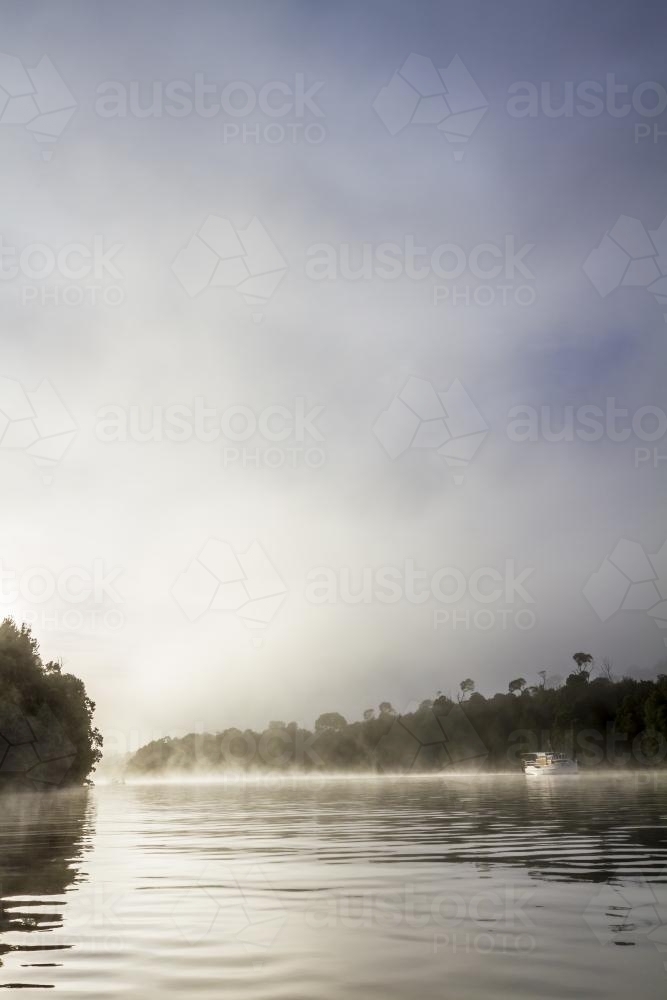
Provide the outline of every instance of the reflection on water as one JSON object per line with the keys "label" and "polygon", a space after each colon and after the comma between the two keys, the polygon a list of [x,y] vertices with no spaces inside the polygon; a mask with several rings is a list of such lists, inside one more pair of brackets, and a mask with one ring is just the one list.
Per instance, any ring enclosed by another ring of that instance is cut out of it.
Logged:
{"label": "reflection on water", "polygon": [[136,785],[0,800],[0,985],[36,991],[50,985],[65,996],[217,997],[353,998],[474,997],[625,997],[631,988],[643,997],[664,997],[667,983],[667,776],[581,777],[550,782],[505,776],[454,778],[262,782],[219,785]]}
{"label": "reflection on water", "polygon": [[[88,791],[83,788],[57,794],[8,794],[0,797],[0,974],[4,957],[10,954],[18,961],[11,963],[13,968],[52,969],[62,965],[62,956],[55,954],[67,948],[64,944],[50,943],[46,936],[48,932],[61,927],[63,922],[64,893],[80,876],[79,866],[86,840],[90,840],[90,804]],[[39,943],[28,944],[26,935],[38,932]],[[24,984],[3,981],[1,985],[20,986]],[[45,981],[43,987],[51,985]]]}

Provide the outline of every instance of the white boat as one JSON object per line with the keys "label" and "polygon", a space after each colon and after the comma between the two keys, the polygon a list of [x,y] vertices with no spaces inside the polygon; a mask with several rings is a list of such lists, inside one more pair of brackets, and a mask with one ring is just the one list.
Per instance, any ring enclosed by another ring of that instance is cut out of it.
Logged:
{"label": "white boat", "polygon": [[525,776],[534,777],[556,777],[573,775],[578,773],[578,765],[576,760],[572,760],[561,753],[557,753],[540,751],[535,753],[527,753],[522,755],[522,765]]}

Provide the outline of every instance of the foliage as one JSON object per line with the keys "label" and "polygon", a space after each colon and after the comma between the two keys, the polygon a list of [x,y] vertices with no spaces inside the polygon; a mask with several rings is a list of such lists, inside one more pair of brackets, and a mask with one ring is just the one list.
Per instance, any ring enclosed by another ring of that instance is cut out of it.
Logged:
{"label": "foliage", "polygon": [[365,709],[362,721],[348,722],[337,711],[320,715],[312,732],[293,723],[273,723],[263,732],[233,729],[211,734],[191,734],[180,739],[165,738],[142,747],[129,761],[128,774],[157,774],[167,772],[351,771],[396,772],[471,768],[497,770],[519,769],[521,753],[548,750],[561,751],[578,759],[582,767],[609,766],[659,766],[667,759],[667,675],[661,675],[653,682],[626,677],[615,681],[607,670],[593,680],[593,658],[582,652],[574,657],[576,668],[562,685],[548,684],[546,671],[538,671],[541,681],[530,687],[522,676],[510,682],[508,692],[486,697],[475,691],[475,682],[469,677],[460,683],[456,702],[440,692],[407,713],[398,714],[389,702],[381,702],[377,711]]}
{"label": "foliage", "polygon": [[460,682],[459,686],[461,691],[460,700],[463,700],[467,695],[471,695],[475,690],[475,681],[470,678],[466,678]]}
{"label": "foliage", "polygon": [[347,721],[339,712],[325,713],[319,716],[315,723],[315,728],[316,732],[322,732],[327,730],[336,731],[342,731],[347,725]]}
{"label": "foliage", "polygon": [[92,722],[95,705],[87,695],[83,682],[74,675],[62,672],[61,664],[54,662],[42,663],[37,642],[27,625],[18,626],[9,618],[0,623],[0,787],[22,785],[33,788],[83,784],[101,757],[102,737]]}

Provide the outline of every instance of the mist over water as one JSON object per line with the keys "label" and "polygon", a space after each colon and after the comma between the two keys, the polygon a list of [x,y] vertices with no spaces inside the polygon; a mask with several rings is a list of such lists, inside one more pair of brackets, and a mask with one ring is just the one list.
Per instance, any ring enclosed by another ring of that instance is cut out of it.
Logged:
{"label": "mist over water", "polygon": [[667,982],[667,776],[645,773],[530,782],[520,776],[300,778],[138,783],[16,799],[0,815],[0,836],[12,848],[0,859],[2,984],[35,992],[52,985],[63,997],[187,996],[202,1000],[228,995],[255,1000],[265,997],[390,997],[399,1000],[448,996],[519,998],[578,996],[625,998],[640,979],[642,998],[662,998]]}
{"label": "mist over water", "polygon": [[667,7],[652,0],[244,0],[96,0],[3,0],[0,80],[0,988],[78,1000],[531,1000],[655,1000],[667,996],[667,64]]}

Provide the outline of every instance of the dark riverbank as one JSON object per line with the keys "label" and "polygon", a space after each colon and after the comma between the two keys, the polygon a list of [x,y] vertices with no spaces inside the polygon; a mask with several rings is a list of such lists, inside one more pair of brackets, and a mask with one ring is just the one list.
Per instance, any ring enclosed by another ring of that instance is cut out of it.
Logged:
{"label": "dark riverbank", "polygon": [[272,721],[262,732],[232,728],[216,733],[194,733],[178,738],[166,738],[146,744],[129,759],[125,769],[128,776],[246,771],[292,772],[434,772],[445,770],[507,771],[520,768],[521,753],[545,749],[560,751],[578,760],[582,768],[657,768],[667,761],[667,676],[661,675],[654,680],[616,679],[609,675],[592,677],[592,659],[585,654],[575,655],[576,668],[560,686],[548,686],[544,677],[532,687],[522,677],[510,682],[509,691],[487,698],[476,692],[471,678],[461,682],[460,698],[455,701],[441,693],[399,713],[386,701],[376,710],[366,710],[362,720],[349,722],[338,712],[321,714],[312,731],[292,722]]}
{"label": "dark riverbank", "polygon": [[0,790],[38,789],[83,785],[101,757],[102,737],[93,724],[94,704],[88,696],[83,682],[74,675],[63,672],[61,664],[55,661],[43,662],[36,642],[27,626],[16,626],[12,620],[6,618],[0,626]]}

